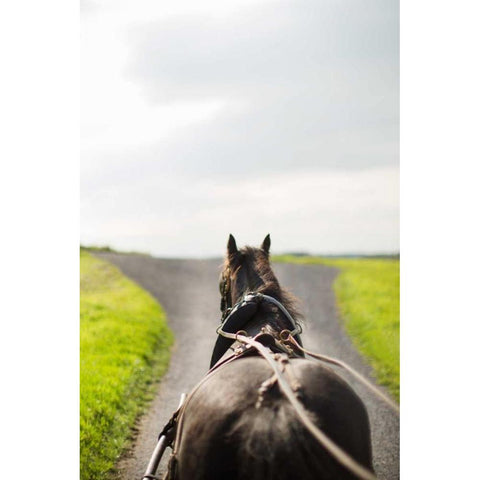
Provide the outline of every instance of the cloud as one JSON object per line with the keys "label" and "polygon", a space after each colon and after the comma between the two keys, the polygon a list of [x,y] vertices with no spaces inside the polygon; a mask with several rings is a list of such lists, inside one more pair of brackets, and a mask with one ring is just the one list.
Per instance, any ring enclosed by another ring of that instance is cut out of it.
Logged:
{"label": "cloud", "polygon": [[[146,169],[191,172],[195,174],[241,174],[254,168],[267,172],[271,169],[367,167],[398,164],[398,26],[393,3],[369,2],[307,2],[279,2],[245,10],[243,14],[228,19],[194,15],[176,16],[132,27],[127,37],[130,53],[125,62],[125,75],[136,87],[152,114],[129,108],[124,110],[128,120],[137,122],[150,136],[134,157],[137,166],[143,162]],[[168,111],[178,104],[194,106],[202,102],[224,105],[208,122],[177,126]],[[113,133],[118,139],[117,150],[122,150],[128,127]],[[162,123],[174,125],[167,138],[163,134]],[[133,95],[125,93],[121,104],[123,109]],[[123,118],[119,110],[117,118]]]}
{"label": "cloud", "polygon": [[[127,73],[147,84],[149,97],[158,101],[171,101],[176,98],[216,95],[258,98],[292,88],[302,91],[307,84],[318,94],[324,90],[338,98],[338,93],[359,101],[355,94],[356,86],[351,75],[366,76],[380,87],[383,82],[397,82],[396,70],[398,55],[398,23],[396,2],[374,1],[351,2],[298,0],[294,2],[277,2],[250,9],[228,20],[205,15],[177,16],[131,28],[129,40],[133,46]],[[332,73],[347,73],[348,86],[342,78],[332,78]],[[354,88],[350,96],[344,87]],[[339,90],[334,88],[337,81],[341,83]],[[382,67],[385,75],[380,77]]]}
{"label": "cloud", "polygon": [[[258,227],[260,238],[266,227],[293,248],[313,250],[393,250],[398,248],[398,204],[391,200],[398,168],[398,1],[370,0],[360,2],[331,0],[200,2],[161,2],[142,0],[134,4],[121,0],[94,5],[82,14],[82,229],[84,241],[120,242],[125,248],[136,248],[169,254],[213,254],[213,235],[223,248],[225,228],[247,233]],[[179,245],[191,237],[201,239],[201,243]]]}

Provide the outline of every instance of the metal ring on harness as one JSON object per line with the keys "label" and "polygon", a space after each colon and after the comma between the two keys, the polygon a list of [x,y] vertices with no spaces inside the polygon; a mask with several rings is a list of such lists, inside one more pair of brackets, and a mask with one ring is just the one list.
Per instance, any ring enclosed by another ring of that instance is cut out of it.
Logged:
{"label": "metal ring on harness", "polygon": [[246,336],[249,334],[244,330],[240,330],[235,333],[235,341],[243,343],[245,342],[240,342],[242,341],[238,339],[238,335]]}
{"label": "metal ring on harness", "polygon": [[288,340],[290,338],[291,334],[291,333],[289,330],[285,329],[281,331],[279,335],[281,341],[282,340],[284,342]]}

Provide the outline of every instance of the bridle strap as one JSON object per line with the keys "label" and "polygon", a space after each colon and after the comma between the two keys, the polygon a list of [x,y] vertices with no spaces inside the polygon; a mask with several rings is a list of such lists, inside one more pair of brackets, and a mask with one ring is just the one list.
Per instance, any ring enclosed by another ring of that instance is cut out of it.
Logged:
{"label": "bridle strap", "polygon": [[221,309],[223,313],[222,320],[226,317],[231,310],[231,302],[229,296],[231,288],[230,267],[226,267],[226,274],[222,274],[222,281],[220,291],[221,289]]}

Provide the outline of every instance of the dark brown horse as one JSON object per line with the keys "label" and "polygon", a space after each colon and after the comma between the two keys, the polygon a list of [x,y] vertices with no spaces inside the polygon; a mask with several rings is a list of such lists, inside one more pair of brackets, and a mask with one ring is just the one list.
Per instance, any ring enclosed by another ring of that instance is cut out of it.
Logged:
{"label": "dark brown horse", "polygon": [[[332,457],[331,453],[305,428],[293,406],[281,392],[265,359],[257,355],[241,356],[234,361],[228,362],[213,370],[189,396],[179,423],[169,478],[181,480],[269,480],[300,480],[354,479],[358,477]],[[329,368],[296,355],[290,355],[285,368],[285,375],[312,422],[353,460],[373,473],[369,422],[364,404],[348,384]],[[278,339],[282,330],[292,330],[291,318],[298,319],[294,298],[281,287],[271,268],[269,260],[270,236],[266,237],[260,248],[245,247],[238,251],[234,237],[230,235],[227,255],[221,277],[222,311],[224,320],[234,307],[248,293],[261,293],[273,298],[286,308],[288,316],[273,302],[261,302],[243,322],[241,329],[246,336],[254,338],[261,334],[266,337]]]}

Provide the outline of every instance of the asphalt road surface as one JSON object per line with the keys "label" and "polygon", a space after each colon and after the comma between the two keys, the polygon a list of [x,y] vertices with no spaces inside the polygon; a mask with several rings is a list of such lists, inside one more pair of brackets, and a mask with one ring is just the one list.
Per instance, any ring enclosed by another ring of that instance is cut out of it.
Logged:
{"label": "asphalt road surface", "polygon": [[[145,256],[104,253],[97,255],[116,265],[128,276],[152,294],[163,306],[176,339],[172,353],[170,367],[159,386],[158,392],[147,414],[138,422],[136,439],[133,447],[119,462],[119,480],[141,480],[156,443],[158,433],[176,408],[182,391],[187,393],[206,373],[216,336],[215,331],[220,319],[218,282],[221,260],[185,260],[159,259]],[[322,266],[305,266],[289,264],[274,264],[273,268],[281,285],[297,296],[306,321],[302,338],[305,348],[343,360],[371,379],[371,370],[357,352],[343,330],[337,314],[332,284],[338,272],[333,268]],[[371,427],[375,471],[379,479],[394,480],[399,478],[399,421],[397,415],[361,385],[346,375],[341,375],[349,380],[367,406]],[[167,449],[157,474],[164,473],[170,450]]]}

